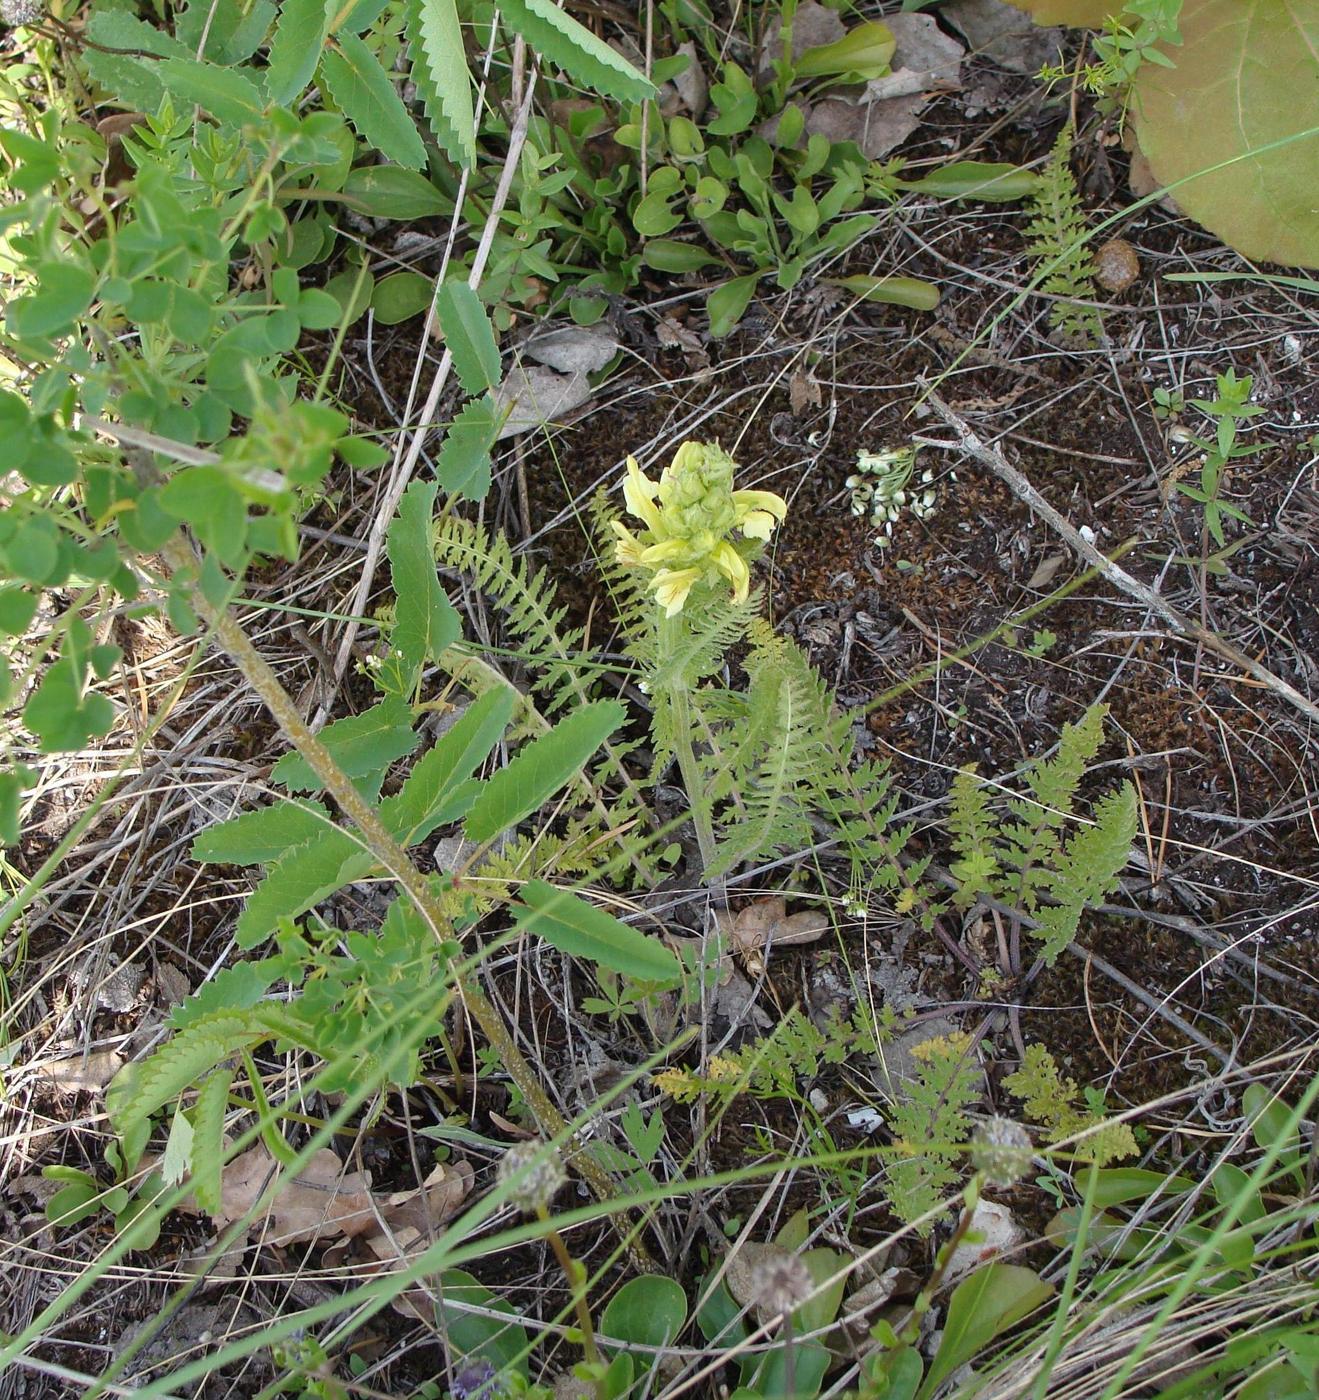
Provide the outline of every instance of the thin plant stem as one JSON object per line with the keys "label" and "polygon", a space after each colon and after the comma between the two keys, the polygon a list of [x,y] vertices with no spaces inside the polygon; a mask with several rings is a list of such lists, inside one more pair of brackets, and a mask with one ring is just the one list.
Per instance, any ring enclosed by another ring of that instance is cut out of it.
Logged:
{"label": "thin plant stem", "polygon": [[[429,883],[383,823],[377,810],[361,795],[304,720],[282,683],[227,608],[216,608],[195,584],[190,591],[190,602],[214,630],[216,638],[326,790],[357,829],[374,857],[402,887],[439,941],[452,937],[452,927]],[[477,1023],[526,1102],[543,1135],[556,1139],[566,1134],[567,1126],[496,1010],[471,976],[457,975],[456,984],[465,1009]],[[601,1202],[613,1199],[616,1193],[610,1176],[585,1152],[574,1153],[574,1166]],[[179,536],[161,550],[172,571],[185,577],[196,574],[196,558]],[[643,1243],[628,1230],[626,1219],[617,1222],[635,1264],[646,1269],[653,1267]]]}

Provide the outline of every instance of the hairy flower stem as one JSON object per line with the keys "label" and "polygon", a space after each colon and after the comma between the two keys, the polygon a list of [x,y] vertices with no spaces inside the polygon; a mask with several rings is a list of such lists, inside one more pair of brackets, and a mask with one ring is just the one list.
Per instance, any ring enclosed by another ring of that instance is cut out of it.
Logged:
{"label": "hairy flower stem", "polygon": [[[405,891],[439,940],[452,935],[451,926],[424,876],[382,822],[376,809],[362,797],[299,713],[279,679],[230,612],[213,606],[195,584],[190,591],[190,600],[282,730],[360,834],[373,855]],[[476,1022],[527,1103],[543,1136],[553,1139],[567,1136],[567,1126],[495,1009],[471,976],[455,973],[455,982],[465,1009]],[[573,1164],[601,1202],[609,1201],[617,1194],[609,1175],[586,1153],[577,1153]],[[196,574],[196,558],[178,536],[161,551],[175,574]],[[648,1253],[624,1216],[614,1221],[635,1263],[645,1270],[653,1268]]]}
{"label": "hairy flower stem", "polygon": [[[693,722],[686,679],[676,673],[655,698],[668,706],[671,713],[675,755],[686,793],[701,856],[703,877],[713,864],[717,853],[710,806],[705,796],[702,779],[693,744]],[[686,625],[683,612],[670,617],[660,616],[658,632],[658,670],[663,671],[679,647]]]}

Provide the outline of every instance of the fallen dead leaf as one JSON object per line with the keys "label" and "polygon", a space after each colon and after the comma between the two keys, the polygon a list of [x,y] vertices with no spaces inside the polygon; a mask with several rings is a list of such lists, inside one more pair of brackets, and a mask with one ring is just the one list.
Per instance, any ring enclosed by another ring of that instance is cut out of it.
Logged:
{"label": "fallen dead leaf", "polygon": [[[377,1211],[368,1173],[346,1172],[335,1152],[327,1148],[314,1153],[299,1177],[284,1179],[266,1215],[255,1218],[250,1228],[261,1231],[267,1243],[305,1242],[340,1235],[356,1235],[377,1226]],[[221,1211],[213,1220],[220,1229],[245,1215],[265,1191],[278,1166],[266,1147],[258,1144],[227,1164],[222,1174]]]}
{"label": "fallen dead leaf", "polygon": [[754,976],[763,970],[768,950],[772,947],[816,942],[828,931],[828,918],[817,910],[788,915],[784,898],[772,897],[754,901],[737,914],[729,931],[731,951],[742,960]]}
{"label": "fallen dead leaf", "polygon": [[563,325],[539,331],[522,346],[523,355],[558,372],[587,374],[598,372],[607,366],[619,350],[619,341],[604,326],[580,327],[573,325]]}
{"label": "fallen dead leaf", "polygon": [[39,1077],[52,1087],[64,1092],[100,1092],[114,1077],[123,1064],[123,1058],[116,1050],[99,1050],[88,1054],[69,1057],[44,1064],[38,1068]]}
{"label": "fallen dead leaf", "polygon": [[794,417],[799,417],[810,407],[820,407],[822,403],[822,386],[808,369],[799,368],[792,373],[789,382],[789,397],[791,411]]}
{"label": "fallen dead leaf", "polygon": [[[796,9],[793,19],[791,41],[791,56],[794,61],[809,49],[833,43],[845,36],[847,31],[846,25],[835,11],[813,0],[805,0]],[[762,76],[772,75],[774,62],[782,57],[782,18],[776,18],[766,29],[761,46],[758,66]]]}
{"label": "fallen dead leaf", "polygon": [[1027,589],[1041,589],[1046,587],[1052,580],[1067,557],[1060,552],[1046,556],[1037,566],[1026,584]]}
{"label": "fallen dead leaf", "polygon": [[881,100],[921,93],[952,92],[962,87],[961,62],[965,54],[964,46],[941,29],[932,15],[911,12],[892,15],[885,20],[897,43],[889,73],[868,82],[866,88],[867,100]]}
{"label": "fallen dead leaf", "polygon": [[879,159],[916,131],[920,124],[919,117],[928,100],[925,94],[917,93],[885,100],[856,102],[840,97],[826,98],[811,108],[806,117],[805,130],[807,134],[821,134],[833,142],[852,141],[869,160]]}
{"label": "fallen dead leaf", "polygon": [[517,366],[510,371],[496,392],[496,405],[499,412],[507,415],[497,436],[498,440],[529,431],[560,419],[589,400],[593,392],[587,376],[582,373],[561,374],[541,366]]}
{"label": "fallen dead leaf", "polygon": [[1064,37],[1062,28],[1038,28],[1027,13],[999,0],[947,0],[940,11],[965,37],[974,53],[987,57],[1009,71],[1025,75],[1035,75],[1043,64],[1056,62]]}
{"label": "fallen dead leaf", "polygon": [[698,335],[689,328],[669,315],[660,318],[656,328],[656,337],[660,346],[667,349],[681,349],[691,365],[702,368],[709,366],[709,357]]}
{"label": "fallen dead leaf", "polygon": [[692,120],[699,122],[705,113],[708,103],[708,80],[701,64],[694,40],[688,40],[676,49],[676,54],[689,57],[688,69],[672,78],[673,85]]}

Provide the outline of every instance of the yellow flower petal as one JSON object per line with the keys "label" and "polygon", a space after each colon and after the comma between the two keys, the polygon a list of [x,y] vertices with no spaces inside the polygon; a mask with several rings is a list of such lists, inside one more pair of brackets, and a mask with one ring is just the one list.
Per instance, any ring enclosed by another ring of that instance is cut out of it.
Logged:
{"label": "yellow flower petal", "polygon": [[741,521],[741,530],[745,537],[768,541],[777,522],[772,515],[764,511],[752,511]]}
{"label": "yellow flower petal", "polygon": [[732,493],[734,505],[737,510],[740,521],[746,513],[764,512],[781,521],[786,517],[787,505],[783,498],[772,492],[757,490],[737,490]]}
{"label": "yellow flower petal", "polygon": [[623,488],[625,501],[628,511],[643,522],[654,534],[662,536],[664,532],[659,511],[654,504],[659,488],[654,482],[644,475],[635,459],[630,456],[627,460],[627,473]]}
{"label": "yellow flower petal", "polygon": [[688,559],[692,552],[687,542],[679,539],[668,539],[644,548],[639,558],[641,564],[649,566],[658,566],[678,560]]}
{"label": "yellow flower petal", "polygon": [[615,551],[615,558],[622,564],[632,566],[642,564],[643,546],[633,533],[619,521],[610,521],[611,526],[619,538]]}
{"label": "yellow flower petal", "polygon": [[713,554],[713,561],[720,573],[724,575],[733,586],[734,601],[739,603],[745,600],[748,594],[750,577],[747,564],[730,544],[724,542],[719,545]]}
{"label": "yellow flower petal", "polygon": [[657,600],[665,609],[666,616],[672,617],[680,612],[693,585],[700,576],[701,570],[694,568],[679,570],[660,569],[652,581],[652,586]]}

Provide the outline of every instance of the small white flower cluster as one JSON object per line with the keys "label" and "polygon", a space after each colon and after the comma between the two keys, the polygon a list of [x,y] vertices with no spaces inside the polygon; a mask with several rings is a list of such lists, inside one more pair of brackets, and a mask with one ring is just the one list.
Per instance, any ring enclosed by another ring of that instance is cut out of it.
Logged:
{"label": "small white flower cluster", "polygon": [[920,521],[933,514],[937,500],[933,470],[927,469],[922,472],[916,485],[911,485],[917,449],[907,446],[877,452],[857,451],[857,471],[846,479],[845,485],[851,492],[851,511],[856,516],[869,516],[869,522],[879,533],[876,541],[882,549],[891,544],[892,528],[905,509]]}

